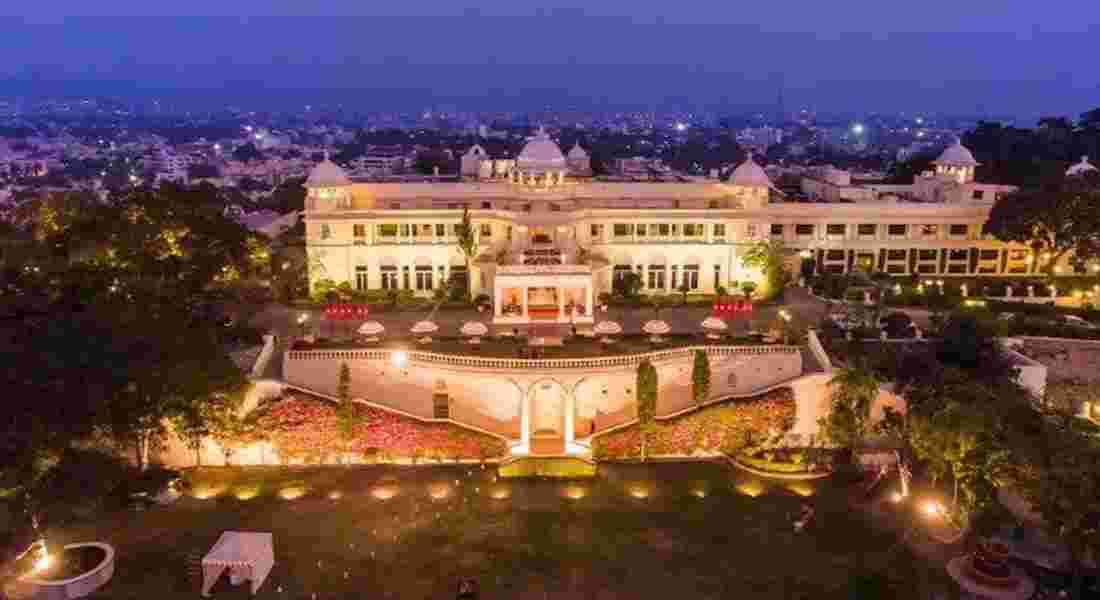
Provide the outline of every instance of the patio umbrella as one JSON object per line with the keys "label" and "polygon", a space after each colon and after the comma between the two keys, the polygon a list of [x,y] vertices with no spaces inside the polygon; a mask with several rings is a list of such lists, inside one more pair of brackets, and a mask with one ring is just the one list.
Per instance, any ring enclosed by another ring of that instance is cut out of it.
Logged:
{"label": "patio umbrella", "polygon": [[622,329],[621,325],[613,321],[601,321],[595,325],[594,332],[598,335],[605,336],[601,340],[606,343],[611,340],[606,336],[622,334]]}
{"label": "patio umbrella", "polygon": [[667,334],[671,329],[668,323],[662,320],[651,320],[644,323],[642,330],[651,336],[651,341],[656,343],[661,341],[661,335]]}
{"label": "patio umbrella", "polygon": [[363,336],[372,337],[378,336],[384,333],[385,327],[380,322],[374,321],[367,321],[358,328],[358,334]]}
{"label": "patio umbrella", "polygon": [[421,337],[420,342],[430,342],[431,340],[430,335],[439,329],[438,325],[431,321],[427,320],[423,320],[414,324],[410,330],[413,335]]}
{"label": "patio umbrella", "polygon": [[464,335],[470,337],[471,343],[477,343],[480,341],[479,337],[488,334],[488,328],[483,322],[471,321],[469,322],[465,322],[460,329],[460,332]]}
{"label": "patio umbrella", "polygon": [[701,327],[707,332],[706,334],[708,338],[717,339],[720,335],[728,329],[728,325],[721,319],[712,316],[707,318],[701,323]]}

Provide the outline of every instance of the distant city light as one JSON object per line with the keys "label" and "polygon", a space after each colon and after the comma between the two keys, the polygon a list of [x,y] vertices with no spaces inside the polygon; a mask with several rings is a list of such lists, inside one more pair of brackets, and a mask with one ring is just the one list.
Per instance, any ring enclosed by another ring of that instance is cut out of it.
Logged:
{"label": "distant city light", "polygon": [[678,122],[675,126],[676,130],[682,132],[687,130],[688,126],[687,124],[682,122]]}
{"label": "distant city light", "polygon": [[856,123],[852,125],[852,132],[857,135],[861,135],[864,133],[865,127],[862,123]]}
{"label": "distant city light", "polygon": [[916,119],[916,123],[919,125],[921,125],[924,123],[924,119],[921,117],[917,117]]}

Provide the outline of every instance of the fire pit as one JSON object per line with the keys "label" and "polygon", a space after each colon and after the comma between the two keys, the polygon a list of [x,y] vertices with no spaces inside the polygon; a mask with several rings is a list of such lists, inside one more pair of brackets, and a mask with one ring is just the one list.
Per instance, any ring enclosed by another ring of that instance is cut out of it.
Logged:
{"label": "fire pit", "polygon": [[35,570],[19,579],[19,583],[35,600],[65,600],[83,597],[93,592],[108,582],[113,576],[115,551],[109,544],[95,542],[65,545],[60,551],[56,551]]}
{"label": "fire pit", "polygon": [[1031,597],[1034,591],[1035,584],[1028,576],[1009,563],[1009,548],[1001,542],[987,540],[979,543],[975,551],[971,554],[958,557],[949,562],[947,569],[952,578],[965,590],[979,597],[1001,600],[1022,600]]}

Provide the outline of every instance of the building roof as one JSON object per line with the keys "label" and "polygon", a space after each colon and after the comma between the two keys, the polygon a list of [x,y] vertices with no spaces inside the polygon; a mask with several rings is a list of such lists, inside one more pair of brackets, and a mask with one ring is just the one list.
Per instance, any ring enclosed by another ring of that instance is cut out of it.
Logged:
{"label": "building roof", "polygon": [[954,144],[946,148],[934,162],[937,164],[942,164],[950,166],[976,166],[979,164],[974,158],[970,150],[963,146],[960,141],[956,140]]}
{"label": "building roof", "polygon": [[730,176],[729,183],[733,185],[748,186],[763,186],[767,187],[771,186],[771,181],[763,168],[754,161],[751,152],[747,159],[736,168]]}
{"label": "building roof", "polygon": [[571,149],[568,154],[568,159],[587,159],[589,156],[587,152],[579,145],[579,142],[575,142],[574,146]]}
{"label": "building roof", "polygon": [[520,169],[554,169],[565,168],[565,157],[558,146],[541,127],[536,134],[524,147],[520,153],[517,161]]}
{"label": "building roof", "polygon": [[1080,162],[1069,167],[1066,172],[1066,176],[1080,176],[1085,174],[1088,172],[1095,172],[1099,169],[1090,163],[1087,156],[1082,156]]}
{"label": "building roof", "polygon": [[310,173],[305,183],[306,188],[335,187],[349,185],[352,183],[344,170],[326,157],[326,159],[314,167]]}

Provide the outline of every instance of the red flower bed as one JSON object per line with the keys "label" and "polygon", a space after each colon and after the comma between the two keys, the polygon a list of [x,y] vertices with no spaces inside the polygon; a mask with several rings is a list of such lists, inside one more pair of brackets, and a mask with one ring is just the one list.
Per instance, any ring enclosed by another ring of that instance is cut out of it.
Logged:
{"label": "red flower bed", "polygon": [[[503,455],[506,451],[506,444],[500,439],[447,423],[426,423],[388,411],[357,404],[355,408],[357,421],[348,451],[361,456],[484,459]],[[343,442],[339,434],[336,406],[329,402],[301,395],[293,395],[264,406],[257,422],[259,430],[276,448],[284,460],[301,459],[311,462],[323,462],[340,451]]]}
{"label": "red flower bed", "polygon": [[[793,391],[789,388],[781,388],[750,399],[732,400],[704,408],[667,421],[656,421],[650,439],[648,453],[655,455],[687,455],[699,450],[734,453],[771,435],[788,431],[794,422],[796,407]],[[628,427],[594,439],[594,455],[600,459],[621,459],[641,456],[642,430],[636,423]]]}

